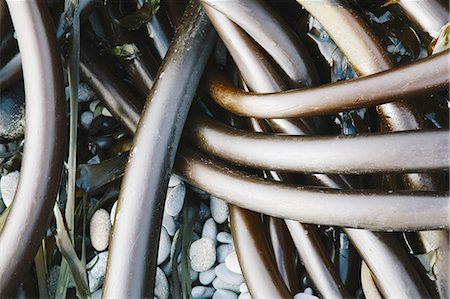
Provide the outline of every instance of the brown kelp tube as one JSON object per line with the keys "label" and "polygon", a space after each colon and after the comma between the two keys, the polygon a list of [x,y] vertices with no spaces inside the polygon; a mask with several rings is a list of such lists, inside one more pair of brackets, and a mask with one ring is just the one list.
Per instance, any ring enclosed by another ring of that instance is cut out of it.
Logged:
{"label": "brown kelp tube", "polygon": [[373,106],[388,102],[401,100],[413,96],[418,96],[445,89],[450,82],[448,64],[450,49],[442,53],[428,57],[404,66],[360,78],[322,85],[317,87],[290,90],[283,92],[262,94],[243,91],[233,86],[228,79],[215,70],[210,70],[207,77],[210,94],[217,103],[229,111],[242,116],[264,118],[302,117],[329,114],[347,110]]}
{"label": "brown kelp tube", "polygon": [[206,16],[197,2],[190,1],[182,22],[156,77],[134,137],[133,145],[119,196],[115,225],[113,231],[103,294],[103,298],[114,297],[153,297],[154,281],[162,215],[168,180],[183,126],[196,88],[212,48],[214,40],[214,32]]}
{"label": "brown kelp tube", "polygon": [[64,84],[60,59],[52,22],[44,1],[7,1],[17,35],[19,46],[24,64],[23,68],[24,74],[26,101],[26,138],[19,184],[6,222],[0,233],[0,297],[4,297],[13,290],[32,261],[39,247],[48,225],[58,190],[62,171],[64,148],[65,121],[64,104]]}

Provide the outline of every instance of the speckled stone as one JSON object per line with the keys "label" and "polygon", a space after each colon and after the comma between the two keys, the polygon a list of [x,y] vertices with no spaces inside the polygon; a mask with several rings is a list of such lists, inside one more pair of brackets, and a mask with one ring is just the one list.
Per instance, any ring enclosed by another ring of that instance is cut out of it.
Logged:
{"label": "speckled stone", "polygon": [[216,197],[212,196],[210,196],[210,208],[212,216],[216,222],[220,224],[225,222],[228,218],[229,214],[228,203]]}
{"label": "speckled stone", "polygon": [[155,284],[154,295],[159,299],[168,299],[169,297],[169,284],[167,278],[162,270],[158,267],[156,269]]}
{"label": "speckled stone", "polygon": [[93,215],[90,222],[90,235],[91,243],[95,250],[99,251],[103,251],[108,247],[109,243],[109,238],[111,230],[111,226],[110,217],[109,213],[103,209],[98,209]]}
{"label": "speckled stone", "polygon": [[191,244],[190,251],[190,255],[191,267],[194,271],[198,272],[202,272],[207,270],[211,268],[214,264],[216,260],[216,255],[215,244],[211,239],[207,238],[201,238]]}
{"label": "speckled stone", "polygon": [[95,291],[102,286],[105,274],[106,268],[107,263],[108,253],[107,251],[100,253],[91,260],[86,266],[88,270],[88,278],[90,291],[93,292]]}

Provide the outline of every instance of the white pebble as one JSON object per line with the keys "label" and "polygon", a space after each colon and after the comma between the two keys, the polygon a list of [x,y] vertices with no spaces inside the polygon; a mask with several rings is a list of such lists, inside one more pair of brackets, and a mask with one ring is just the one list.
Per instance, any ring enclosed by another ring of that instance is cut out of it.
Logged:
{"label": "white pebble", "polygon": [[182,183],[182,180],[176,175],[175,174],[171,174],[169,181],[168,186],[169,187],[171,188],[176,186]]}
{"label": "white pebble", "polygon": [[234,248],[232,244],[222,244],[217,247],[217,260],[220,264],[221,263],[225,262],[227,256],[234,251]]}
{"label": "white pebble", "polygon": [[165,207],[165,211],[168,215],[172,216],[176,216],[180,213],[183,208],[184,200],[186,192],[186,188],[184,184],[179,184],[179,185],[175,187],[170,189],[166,197]]}
{"label": "white pebble", "polygon": [[165,277],[170,277],[172,273],[172,259],[168,259],[170,260],[168,262],[163,264],[161,267],[161,268],[165,274],[167,276]]}
{"label": "white pebble", "polygon": [[214,241],[216,240],[216,236],[218,232],[217,225],[213,218],[210,218],[206,220],[203,226],[202,233],[202,237],[206,237]]}
{"label": "white pebble", "polygon": [[164,228],[165,227],[167,231],[170,236],[174,236],[176,229],[176,224],[172,216],[168,215],[165,211],[163,214],[162,224]]}
{"label": "white pebble", "polygon": [[168,299],[169,297],[169,284],[167,278],[162,270],[158,267],[156,269],[155,284],[154,295],[159,299]]}
{"label": "white pebble", "polygon": [[199,279],[200,283],[204,285],[208,285],[211,284],[216,277],[215,270],[216,269],[212,268],[211,269],[199,273]]}
{"label": "white pebble", "polygon": [[198,299],[209,298],[214,295],[215,289],[211,287],[200,286],[196,286],[192,288],[192,293],[191,291],[192,297],[194,299]]}
{"label": "white pebble", "polygon": [[7,207],[12,203],[17,187],[20,175],[20,171],[13,171],[1,177],[0,184],[0,188],[3,201],[6,207]]}
{"label": "white pebble", "polygon": [[215,289],[225,289],[230,290],[237,293],[239,292],[239,285],[232,285],[223,281],[221,278],[217,277],[215,278],[212,284]]}
{"label": "white pebble", "polygon": [[109,110],[105,107],[103,107],[102,112],[101,112],[103,116],[108,117],[113,117]]}
{"label": "white pebble", "polygon": [[248,292],[248,287],[244,281],[239,287],[240,292],[243,293]]}
{"label": "white pebble", "polygon": [[233,242],[231,234],[227,232],[221,232],[217,234],[217,241],[221,242],[219,243],[232,244],[232,242]]}
{"label": "white pebble", "polygon": [[222,279],[223,281],[232,285],[237,285],[239,286],[244,280],[243,276],[240,274],[235,273],[229,270],[224,263],[222,263],[215,267],[215,272],[217,276],[218,277]]}
{"label": "white pebble", "polygon": [[110,216],[110,220],[112,225],[114,225],[115,221],[115,217],[117,206],[117,200],[116,200],[113,205],[111,209]]}
{"label": "white pebble", "polygon": [[107,263],[108,255],[108,251],[100,253],[96,256],[86,265],[88,277],[90,292],[94,292],[95,291],[102,286],[105,274]]}
{"label": "white pebble", "polygon": [[223,289],[217,289],[212,298],[213,299],[237,299],[238,297],[239,296],[235,293],[229,290]]}
{"label": "white pebble", "polygon": [[89,110],[92,112],[94,112],[97,107],[100,103],[100,101],[99,100],[96,100],[92,101],[89,105]]}
{"label": "white pebble", "polygon": [[292,298],[295,299],[319,299],[319,298],[313,295],[312,295],[305,293],[298,293]]}
{"label": "white pebble", "polygon": [[99,251],[103,251],[108,247],[111,228],[110,216],[108,212],[103,209],[98,209],[93,215],[90,222],[90,235],[91,243],[95,250]]}
{"label": "white pebble", "polygon": [[86,129],[90,126],[94,118],[94,116],[92,112],[90,111],[84,111],[80,116],[80,122],[82,126]]}
{"label": "white pebble", "polygon": [[239,299],[252,299],[251,295],[247,292],[244,292],[240,294],[238,298]]}
{"label": "white pebble", "polygon": [[242,273],[239,262],[237,256],[236,252],[233,252],[227,256],[225,260],[225,263],[228,269],[235,273],[242,274]]}
{"label": "white pebble", "polygon": [[313,295],[313,291],[311,287],[307,287],[303,292],[310,295]]}
{"label": "white pebble", "polygon": [[210,196],[210,207],[212,216],[216,222],[220,224],[225,222],[229,216],[228,203],[216,197],[212,196]]}
{"label": "white pebble", "polygon": [[170,253],[171,245],[171,241],[169,235],[164,227],[162,227],[161,230],[159,245],[158,252],[157,262],[158,266],[162,264],[168,257]]}
{"label": "white pebble", "polygon": [[191,266],[194,271],[198,272],[202,272],[207,270],[211,268],[214,264],[216,260],[216,255],[215,244],[211,239],[207,238],[201,238],[191,244],[190,251],[189,255],[190,255]]}

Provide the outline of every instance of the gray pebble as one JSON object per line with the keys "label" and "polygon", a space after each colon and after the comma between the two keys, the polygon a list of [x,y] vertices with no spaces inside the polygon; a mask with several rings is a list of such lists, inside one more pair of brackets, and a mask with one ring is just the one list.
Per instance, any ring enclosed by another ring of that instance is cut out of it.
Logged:
{"label": "gray pebble", "polygon": [[217,247],[217,261],[220,263],[224,263],[226,259],[227,256],[234,251],[234,248],[232,244],[222,244]]}
{"label": "gray pebble", "polygon": [[164,212],[163,217],[162,223],[163,227],[165,227],[167,231],[170,236],[174,236],[176,229],[176,224],[172,216],[171,216]]}
{"label": "gray pebble", "polygon": [[171,241],[169,235],[164,227],[162,227],[161,230],[160,240],[159,242],[158,255],[157,262],[158,266],[160,265],[166,260],[170,253],[171,245]]}
{"label": "gray pebble", "polygon": [[94,118],[94,116],[92,112],[90,111],[84,111],[80,116],[80,124],[86,129],[88,129],[92,122]]}
{"label": "gray pebble", "polygon": [[248,287],[244,281],[239,287],[240,292],[243,293],[248,292]]}
{"label": "gray pebble", "polygon": [[168,187],[172,188],[182,183],[182,180],[177,175],[173,174],[172,173],[169,179]]}
{"label": "gray pebble", "polygon": [[217,276],[218,277],[222,279],[223,281],[232,285],[237,285],[239,286],[244,280],[243,276],[240,274],[235,273],[229,270],[224,263],[222,263],[215,267],[215,272]]}
{"label": "gray pebble", "polygon": [[91,294],[91,299],[101,299],[102,297],[102,289],[98,289],[98,290]]}
{"label": "gray pebble", "polygon": [[313,295],[313,291],[311,287],[307,287],[303,292],[310,295]]}
{"label": "gray pebble", "polygon": [[190,251],[190,256],[191,266],[194,271],[198,272],[202,272],[207,270],[211,268],[214,264],[216,260],[216,255],[215,244],[211,239],[207,238],[201,238],[191,244]]}
{"label": "gray pebble", "polygon": [[208,298],[212,297],[215,291],[215,289],[211,287],[200,286],[196,286],[192,288],[192,293],[191,291],[192,297],[194,299],[199,299]]}
{"label": "gray pebble", "polygon": [[244,292],[240,294],[238,298],[239,299],[252,299],[251,295],[247,292]]}
{"label": "gray pebble", "polygon": [[184,184],[179,184],[179,185],[175,187],[170,189],[166,197],[165,210],[166,213],[171,216],[175,216],[179,214],[183,208],[184,200],[186,192],[186,188]]}
{"label": "gray pebble", "polygon": [[236,252],[232,252],[226,257],[225,262],[226,265],[229,270],[235,273],[242,274],[242,273],[239,262],[237,256]]}
{"label": "gray pebble", "polygon": [[232,236],[230,233],[226,232],[221,232],[217,234],[217,241],[221,242],[219,243],[232,244],[233,241]]}
{"label": "gray pebble", "polygon": [[211,269],[199,273],[199,279],[200,283],[204,285],[208,285],[211,284],[216,277],[215,270],[216,269],[212,268]]}
{"label": "gray pebble", "polygon": [[169,261],[163,265],[162,264],[161,268],[165,274],[167,276],[165,277],[170,277],[172,273],[172,259],[169,259]]}
{"label": "gray pebble", "polygon": [[111,226],[110,215],[106,210],[102,209],[98,209],[93,215],[90,222],[90,237],[91,243],[95,250],[99,251],[103,251],[108,247],[109,243],[109,238],[111,230]]}
{"label": "gray pebble", "polygon": [[105,274],[108,256],[108,252],[106,251],[100,253],[91,260],[86,266],[88,270],[88,278],[90,291],[93,292],[100,288],[103,283],[104,278]]}
{"label": "gray pebble", "polygon": [[210,196],[210,208],[212,216],[216,222],[220,224],[225,222],[228,218],[229,214],[228,206],[227,202],[224,201],[216,197],[212,196]]}
{"label": "gray pebble", "polygon": [[214,241],[216,240],[216,237],[218,232],[217,225],[213,218],[208,218],[210,219],[206,220],[203,226],[202,233],[202,237],[206,237]]}
{"label": "gray pebble", "polygon": [[197,217],[199,222],[202,222],[211,217],[211,215],[210,210],[208,205],[207,205],[202,201],[201,200],[200,205],[199,212]]}
{"label": "gray pebble", "polygon": [[155,284],[154,295],[159,299],[168,299],[169,297],[169,284],[167,278],[162,270],[158,267],[156,269]]}
{"label": "gray pebble", "polygon": [[298,293],[292,298],[295,299],[319,299],[319,298],[313,295],[305,293]]}
{"label": "gray pebble", "polygon": [[230,290],[237,293],[239,292],[239,285],[232,285],[223,281],[221,278],[217,277],[216,277],[213,282],[212,284],[215,289],[225,289]]}
{"label": "gray pebble", "polygon": [[238,297],[239,296],[235,293],[229,290],[223,289],[217,289],[212,298],[213,299],[237,299]]}
{"label": "gray pebble", "polygon": [[7,208],[12,202],[16,191],[20,176],[20,172],[18,171],[13,171],[1,177],[0,182],[0,188],[3,202]]}

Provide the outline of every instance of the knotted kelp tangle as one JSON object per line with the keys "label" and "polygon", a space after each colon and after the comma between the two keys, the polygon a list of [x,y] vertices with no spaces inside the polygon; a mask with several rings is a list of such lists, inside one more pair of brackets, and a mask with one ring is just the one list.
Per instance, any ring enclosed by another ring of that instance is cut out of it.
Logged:
{"label": "knotted kelp tangle", "polygon": [[264,0],[228,1],[196,0],[66,0],[28,1],[0,0],[0,298],[159,298],[448,298],[449,293],[449,85],[450,81],[449,10],[447,1]]}

